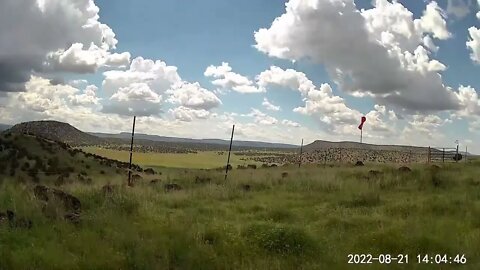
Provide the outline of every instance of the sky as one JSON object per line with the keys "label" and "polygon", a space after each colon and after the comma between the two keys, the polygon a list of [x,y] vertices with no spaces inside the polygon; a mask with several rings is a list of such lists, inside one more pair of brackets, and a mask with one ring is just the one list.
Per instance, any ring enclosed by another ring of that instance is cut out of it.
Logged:
{"label": "sky", "polygon": [[378,144],[401,144],[444,147],[454,147],[457,139],[461,147],[480,154],[480,146],[477,139],[480,134],[480,100],[476,89],[480,89],[480,3],[475,0],[411,1],[319,0],[210,0],[206,1],[92,0],[20,0],[0,2],[0,123],[11,124],[35,120],[55,120],[67,122],[82,130],[92,132],[129,132],[133,115],[137,115],[137,132],[167,136],[229,139],[232,125],[236,125],[235,139],[299,144],[303,138],[308,143],[315,140],[358,141],[360,134],[358,127],[362,115],[367,118],[363,131],[363,142]]}

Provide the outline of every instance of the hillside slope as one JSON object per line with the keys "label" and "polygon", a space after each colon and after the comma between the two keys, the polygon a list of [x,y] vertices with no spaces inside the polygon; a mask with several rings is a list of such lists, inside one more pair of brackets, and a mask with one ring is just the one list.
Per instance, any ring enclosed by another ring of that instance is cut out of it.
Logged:
{"label": "hillside slope", "polygon": [[306,152],[312,151],[328,149],[334,148],[351,149],[373,150],[380,151],[402,151],[423,152],[427,151],[428,147],[409,146],[403,145],[379,145],[362,143],[346,141],[340,142],[334,142],[319,140],[317,140],[312,143],[303,147]]}
{"label": "hillside slope", "polygon": [[22,134],[29,134],[44,138],[48,140],[62,142],[73,146],[90,145],[100,145],[105,143],[105,140],[103,139],[81,131],[74,127],[69,124],[61,122],[55,121],[33,121],[31,122],[26,122],[18,124],[5,131],[5,133]]}
{"label": "hillside slope", "polygon": [[[94,175],[107,175],[111,178],[125,173],[125,169],[128,168],[128,163],[115,161],[85,153],[80,150],[72,148],[65,143],[55,142],[38,137],[24,134],[4,133],[0,135],[0,179],[9,178],[22,182],[29,181],[47,183],[58,185],[79,181],[86,183],[91,183]],[[139,166],[134,166],[134,169],[140,170]]]}

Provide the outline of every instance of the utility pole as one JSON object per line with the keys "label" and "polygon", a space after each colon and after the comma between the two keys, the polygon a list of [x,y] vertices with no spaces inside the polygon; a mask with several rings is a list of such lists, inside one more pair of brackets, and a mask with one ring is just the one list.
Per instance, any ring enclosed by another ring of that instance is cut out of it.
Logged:
{"label": "utility pole", "polygon": [[229,167],[230,163],[229,165],[230,159],[232,146],[234,133],[235,127],[235,125],[233,125],[231,136],[230,144],[229,149],[228,157],[227,159],[227,163],[226,167],[225,176],[224,180],[227,180],[227,178]]}
{"label": "utility pole", "polygon": [[130,153],[129,164],[128,181],[128,186],[133,186],[132,180],[131,177],[132,172],[131,167],[132,169],[132,164],[133,146],[134,136],[135,128],[136,116],[134,116],[133,123],[132,133],[131,142]]}

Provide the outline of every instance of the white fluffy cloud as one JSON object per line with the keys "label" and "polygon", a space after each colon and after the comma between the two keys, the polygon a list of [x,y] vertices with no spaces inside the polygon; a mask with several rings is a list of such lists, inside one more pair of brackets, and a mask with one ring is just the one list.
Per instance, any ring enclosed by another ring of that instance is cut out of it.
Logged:
{"label": "white fluffy cloud", "polygon": [[275,118],[266,114],[259,110],[257,109],[253,109],[252,107],[251,113],[250,113],[245,116],[249,116],[254,118],[254,122],[258,124],[265,125],[273,125],[278,123],[278,120]]}
{"label": "white fluffy cloud", "polygon": [[97,97],[96,92],[98,91],[98,87],[94,85],[88,85],[85,89],[82,94],[78,94],[69,96],[69,99],[73,106],[82,106],[99,105],[99,103],[100,99]]}
{"label": "white fluffy cloud", "polygon": [[50,66],[53,70],[60,71],[64,71],[78,73],[95,73],[100,67],[117,68],[123,68],[128,67],[131,55],[127,52],[121,53],[111,53],[99,47],[92,43],[88,49],[84,49],[84,45],[80,43],[76,43],[66,50],[62,49],[48,54],[48,60],[46,64]]}
{"label": "white fluffy cloud", "polygon": [[282,124],[287,126],[294,127],[298,127],[302,126],[298,123],[290,120],[284,119],[283,121],[282,119]]}
{"label": "white fluffy cloud", "polygon": [[199,83],[181,83],[176,85],[170,90],[167,91],[167,94],[170,94],[169,102],[180,105],[187,108],[199,110],[209,110],[217,107],[222,104],[219,98],[213,93],[201,87]]}
{"label": "white fluffy cloud", "polygon": [[401,136],[418,140],[415,142],[411,142],[411,144],[418,144],[419,140],[423,140],[424,145],[429,144],[433,144],[437,143],[443,139],[443,134],[438,130],[443,126],[447,124],[453,122],[449,119],[443,119],[436,115],[413,115],[412,119],[408,123],[408,125],[404,129]]}
{"label": "white fluffy cloud", "polygon": [[[58,56],[58,61],[62,56],[63,62],[57,62],[54,68],[63,71],[83,71],[92,70],[93,61],[98,60],[97,55],[101,52],[108,55],[110,50],[115,49],[117,42],[113,30],[107,25],[99,21],[99,9],[92,0],[75,0],[71,1],[55,0],[42,1],[38,0],[24,0],[20,1],[0,1],[0,8],[2,15],[0,19],[0,77],[0,91],[24,91],[25,82],[29,81],[32,71],[41,72],[50,70],[46,55]],[[119,58],[124,58],[126,54],[120,55],[111,55],[110,62],[117,62]],[[80,46],[71,44],[81,44],[88,49],[84,51],[79,50]],[[60,56],[57,52],[64,52]]]}
{"label": "white fluffy cloud", "polygon": [[461,86],[460,85],[459,90],[457,95],[460,101],[461,105],[463,109],[457,112],[458,117],[459,116],[480,116],[480,102],[478,94],[474,88],[470,86]]}
{"label": "white fluffy cloud", "polygon": [[113,70],[104,72],[105,78],[102,85],[104,90],[110,93],[112,93],[121,88],[136,83],[145,83],[156,93],[161,94],[165,92],[175,84],[181,82],[181,79],[177,71],[177,67],[173,66],[169,66],[164,62],[159,60],[155,61],[141,57],[138,57],[133,60],[128,70]]}
{"label": "white fluffy cloud", "polygon": [[277,106],[273,104],[266,98],[265,97],[262,103],[262,104],[265,108],[266,109],[272,111],[280,111],[280,106]]}
{"label": "white fluffy cloud", "polygon": [[[295,112],[305,115],[311,116],[316,120],[325,125],[331,133],[338,134],[351,134],[355,132],[362,114],[358,111],[350,108],[346,105],[344,99],[333,94],[333,91],[329,84],[322,84],[318,89],[313,83],[304,73],[291,69],[284,70],[278,67],[273,66],[261,73],[257,77],[257,84],[266,89],[271,85],[286,87],[300,92],[305,101],[305,105],[294,109]],[[393,129],[387,126],[384,121],[388,117],[395,112],[391,111],[387,116],[385,106],[375,106],[376,110],[370,112],[366,115],[372,131],[378,133],[386,133],[393,132]]]}
{"label": "white fluffy cloud", "polygon": [[[446,20],[445,21],[446,15],[445,13],[434,0],[433,2],[428,3],[425,10],[423,15],[420,20],[415,22],[419,24],[422,30],[427,33],[432,33],[435,38],[444,40],[450,38],[452,34],[448,30]],[[385,1],[387,0],[380,0]]]}
{"label": "white fluffy cloud", "polygon": [[352,0],[310,0],[306,1],[292,0],[286,4],[286,12],[275,20],[270,27],[258,30],[255,34],[256,48],[272,57],[293,60],[300,60],[306,58],[325,65],[333,79],[344,91],[373,96],[382,103],[388,103],[401,108],[423,111],[456,109],[459,104],[451,90],[444,86],[439,72],[446,67],[438,61],[429,59],[429,52],[422,48],[425,36],[430,35],[438,39],[445,39],[451,36],[446,27],[444,14],[435,2],[430,2],[421,18],[413,20],[413,15],[399,3],[377,0],[373,9],[359,11]]}
{"label": "white fluffy cloud", "polygon": [[475,62],[475,63],[480,64],[480,29],[477,28],[472,26],[468,29],[469,35],[469,39],[466,43],[467,48],[471,50],[470,58]]}
{"label": "white fluffy cloud", "polygon": [[253,81],[244,76],[234,72],[232,72],[232,69],[228,63],[222,62],[222,66],[214,66],[212,65],[207,68],[204,73],[205,76],[215,78],[211,83],[226,90],[232,90],[241,93],[260,93],[264,90],[255,86]]}
{"label": "white fluffy cloud", "polygon": [[104,106],[104,112],[111,113],[117,113],[123,115],[139,115],[146,116],[159,114],[161,110],[162,101],[166,92],[175,85],[183,82],[177,72],[177,68],[173,66],[169,66],[164,62],[158,60],[154,61],[149,59],[145,59],[141,57],[137,57],[132,62],[128,70],[113,70],[104,72],[105,77],[102,86],[105,93],[112,96]]}
{"label": "white fluffy cloud", "polygon": [[169,111],[175,119],[186,122],[191,122],[196,119],[206,119],[210,116],[210,112],[204,109],[194,109],[182,106],[173,109],[170,109]]}
{"label": "white fluffy cloud", "polygon": [[183,81],[177,72],[177,68],[173,66],[169,66],[164,62],[137,57],[132,62],[128,70],[113,70],[104,72],[103,90],[108,94],[112,95],[108,101],[104,105],[103,111],[109,113],[116,113],[124,115],[139,115],[143,116],[158,115],[162,112],[162,101],[164,100],[180,107],[169,111],[178,119],[185,120],[192,119],[192,115],[199,117],[206,115],[205,112],[217,107],[222,104],[219,98],[213,93],[201,87],[199,83],[192,83]]}
{"label": "white fluffy cloud", "polygon": [[132,83],[127,86],[119,88],[119,90],[112,95],[108,101],[104,103],[103,112],[109,113],[113,113],[127,116],[132,115],[142,116],[157,115],[161,112],[161,108],[162,96],[152,90],[148,84],[144,83]]}
{"label": "white fluffy cloud", "polygon": [[[11,93],[7,96],[7,100],[4,111],[2,113],[2,119],[16,122],[23,121],[28,121],[35,119],[49,118],[58,116],[68,118],[68,116],[78,113],[78,117],[86,117],[99,107],[99,103],[100,99],[96,96],[96,87],[92,85],[87,86],[83,91],[70,85],[58,84],[52,84],[50,80],[39,77],[32,76],[30,80],[26,83],[26,91],[23,92]],[[74,115],[71,119],[78,119]]]}

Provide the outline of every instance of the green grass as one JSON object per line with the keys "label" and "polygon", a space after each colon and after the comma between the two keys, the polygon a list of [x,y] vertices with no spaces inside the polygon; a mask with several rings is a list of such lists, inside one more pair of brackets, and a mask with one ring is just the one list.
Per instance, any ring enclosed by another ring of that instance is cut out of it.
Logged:
{"label": "green grass", "polygon": [[[33,220],[33,229],[14,229],[0,225],[0,269],[458,269],[480,269],[480,169],[479,165],[452,164],[435,173],[423,165],[413,166],[413,173],[399,174],[393,166],[337,167],[310,166],[299,169],[295,167],[231,171],[227,182],[223,182],[223,173],[214,171],[175,169],[163,170],[161,175],[147,177],[133,188],[125,187],[122,182],[98,174],[93,185],[76,183],[65,185],[61,188],[77,196],[82,203],[81,225],[72,225],[60,219],[48,219],[42,214],[40,205],[33,196],[31,184],[15,183],[14,179],[4,179],[0,189],[0,212],[10,208],[20,216]],[[352,253],[393,254],[410,254],[409,265],[347,265],[347,255]],[[415,262],[418,253],[441,254],[465,254],[468,261],[464,267],[421,265]],[[104,197],[99,187],[106,182],[122,185],[111,197]],[[163,182],[180,184],[184,190],[167,193],[163,191]],[[369,169],[385,171],[384,176],[367,179]],[[209,184],[195,184],[195,176],[205,176],[213,179]],[[149,180],[154,177],[163,179],[157,186],[150,185]],[[251,191],[243,191],[242,185],[251,185]],[[288,176],[282,179],[281,172],[288,172]]]}
{"label": "green grass", "polygon": [[[222,155],[217,154],[218,151],[201,151],[197,153],[182,154],[170,153],[156,153],[152,152],[148,153],[133,153],[133,162],[142,166],[155,167],[185,168],[204,169],[218,168],[226,165],[228,152],[226,152]],[[129,161],[129,151],[124,151],[94,147],[83,147],[82,150],[105,157],[122,161],[127,162]],[[235,167],[238,165],[255,164],[259,165],[260,163],[249,160],[250,161],[239,160],[244,156],[237,156],[232,153],[231,155],[230,164]]]}

